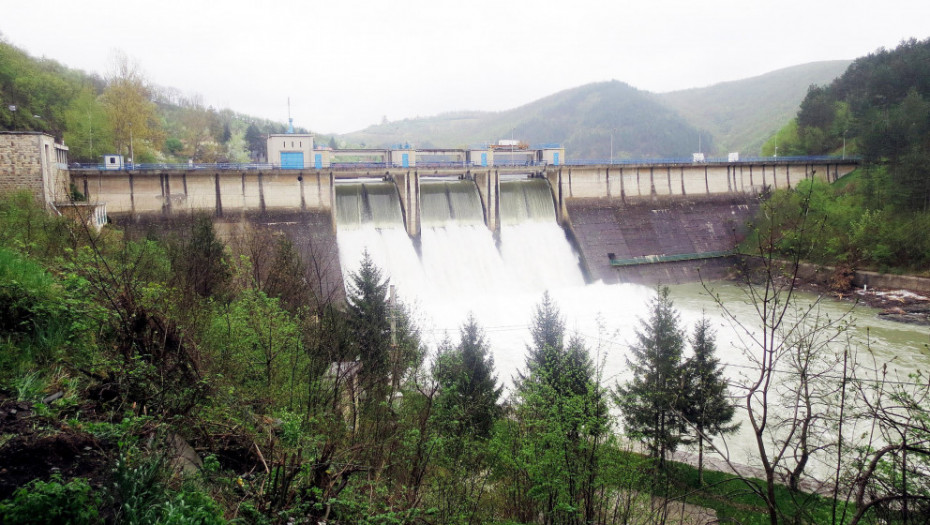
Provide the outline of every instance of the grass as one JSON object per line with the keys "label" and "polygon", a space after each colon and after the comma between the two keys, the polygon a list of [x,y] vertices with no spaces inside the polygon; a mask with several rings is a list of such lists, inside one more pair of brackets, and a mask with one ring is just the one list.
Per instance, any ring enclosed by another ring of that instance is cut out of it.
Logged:
{"label": "grass", "polygon": [[[683,499],[688,503],[715,510],[720,523],[761,524],[769,523],[768,511],[764,500],[757,492],[765,489],[765,481],[752,478],[741,478],[732,474],[714,471],[704,470],[704,485],[699,484],[697,469],[689,465],[680,463],[670,463],[669,478],[672,487],[671,494],[677,499]],[[777,485],[775,490],[777,507],[787,516],[799,515],[802,523],[830,523],[832,514],[832,501],[818,495],[791,491],[786,486]]]}

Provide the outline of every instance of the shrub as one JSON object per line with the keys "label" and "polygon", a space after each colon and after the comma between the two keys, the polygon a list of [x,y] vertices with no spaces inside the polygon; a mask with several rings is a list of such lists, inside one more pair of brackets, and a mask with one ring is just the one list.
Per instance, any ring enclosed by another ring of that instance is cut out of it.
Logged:
{"label": "shrub", "polygon": [[25,524],[63,523],[77,525],[95,523],[99,522],[98,515],[99,498],[91,494],[91,488],[86,480],[78,477],[64,484],[58,474],[47,482],[35,480],[16,490],[10,499],[0,503],[0,522],[8,525]]}

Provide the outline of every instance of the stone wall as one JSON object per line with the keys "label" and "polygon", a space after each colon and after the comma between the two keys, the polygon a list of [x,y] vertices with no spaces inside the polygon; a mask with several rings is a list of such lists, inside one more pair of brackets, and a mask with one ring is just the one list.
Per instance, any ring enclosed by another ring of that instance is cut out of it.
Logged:
{"label": "stone wall", "polygon": [[23,190],[29,191],[40,201],[50,205],[67,198],[70,179],[67,169],[62,169],[60,165],[67,162],[66,154],[67,148],[55,144],[53,136],[35,132],[1,132],[0,137],[0,193],[6,194]]}

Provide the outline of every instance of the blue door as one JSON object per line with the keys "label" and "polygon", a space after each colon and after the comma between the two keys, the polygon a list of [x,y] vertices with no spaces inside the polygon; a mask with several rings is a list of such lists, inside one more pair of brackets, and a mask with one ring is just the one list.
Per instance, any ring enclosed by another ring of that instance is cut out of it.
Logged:
{"label": "blue door", "polygon": [[482,167],[486,167],[487,165],[487,153],[482,153],[481,156],[481,165]]}
{"label": "blue door", "polygon": [[281,169],[304,169],[304,156],[303,152],[281,152]]}
{"label": "blue door", "polygon": [[322,155],[320,154],[315,154],[314,159],[314,165],[316,169],[321,169],[322,167]]}
{"label": "blue door", "polygon": [[559,165],[559,152],[554,152],[554,156],[553,161],[554,165]]}
{"label": "blue door", "polygon": [[409,167],[409,154],[407,153],[403,153],[402,156],[402,167],[406,168]]}

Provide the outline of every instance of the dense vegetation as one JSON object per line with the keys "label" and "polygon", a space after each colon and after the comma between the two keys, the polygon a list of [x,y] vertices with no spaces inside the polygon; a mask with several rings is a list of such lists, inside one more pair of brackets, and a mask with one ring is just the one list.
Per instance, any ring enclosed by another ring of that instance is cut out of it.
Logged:
{"label": "dense vegetation", "polygon": [[[881,50],[855,61],[845,74],[828,86],[810,88],[796,119],[768,142],[764,151],[771,153],[776,145],[783,154],[832,154],[861,156],[863,165],[856,173],[832,187],[817,184],[800,186],[797,191],[775,197],[789,209],[796,209],[802,204],[819,218],[817,234],[809,254],[814,261],[853,267],[925,273],[930,263],[930,109],[930,42],[910,40],[891,50]],[[794,240],[800,236],[792,224],[786,224],[781,248],[785,254],[799,249]]]}
{"label": "dense vegetation", "polygon": [[129,157],[131,144],[137,162],[185,163],[190,159],[196,162],[244,162],[265,156],[266,133],[282,133],[287,128],[282,124],[255,118],[226,109],[220,110],[205,105],[199,96],[185,96],[173,89],[157,87],[142,76],[138,68],[124,56],[115,56],[112,73],[105,77],[68,68],[50,59],[36,59],[0,38],[0,130],[41,131],[51,134],[69,146],[71,161],[98,162],[103,154],[119,153]]}

